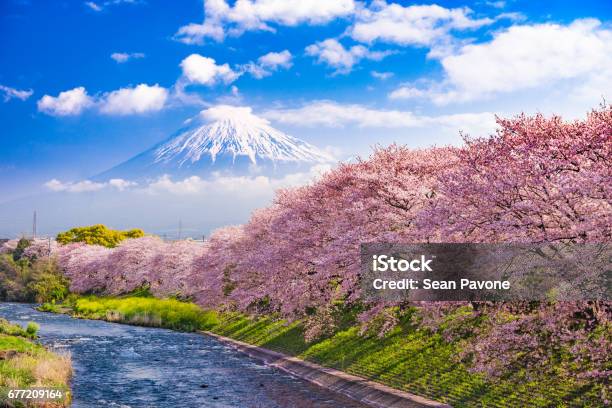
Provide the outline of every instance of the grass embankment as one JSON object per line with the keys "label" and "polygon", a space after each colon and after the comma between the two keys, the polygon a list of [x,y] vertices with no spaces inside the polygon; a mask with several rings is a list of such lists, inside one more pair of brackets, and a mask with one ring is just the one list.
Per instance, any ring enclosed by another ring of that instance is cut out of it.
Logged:
{"label": "grass embankment", "polygon": [[[55,354],[33,341],[36,337],[37,326],[31,322],[25,330],[17,325],[12,325],[4,319],[0,319],[0,406],[5,407],[66,407],[70,405],[69,382],[72,372],[71,360],[69,356]],[[27,405],[22,401],[8,398],[9,390],[22,389],[30,389],[34,387],[49,388],[57,390],[62,390],[64,397],[55,401],[37,402],[31,402]]]}
{"label": "grass embankment", "polygon": [[195,305],[170,299],[140,298],[108,298],[84,297],[71,301],[71,313],[82,318],[89,318],[191,331],[196,330],[209,330],[218,334],[298,357],[360,376],[403,390],[451,404],[456,407],[529,407],[602,406],[598,391],[587,384],[547,377],[527,378],[523,372],[508,373],[506,378],[493,382],[488,381],[480,375],[469,372],[468,367],[456,359],[462,348],[461,341],[447,342],[442,337],[412,323],[408,312],[397,327],[380,339],[377,335],[360,335],[353,316],[347,316],[344,323],[329,337],[310,343],[304,341],[304,325],[299,321],[291,323],[267,317],[255,319],[238,314],[219,314],[201,309]]}
{"label": "grass embankment", "polygon": [[159,327],[182,331],[208,330],[218,324],[217,313],[203,310],[193,303],[182,302],[174,299],[159,299],[151,297],[123,297],[119,298],[97,297],[82,297],[76,299],[70,298],[68,302],[61,305],[47,303],[42,305],[38,310],[54,312],[67,312],[77,318],[96,319],[142,326]]}

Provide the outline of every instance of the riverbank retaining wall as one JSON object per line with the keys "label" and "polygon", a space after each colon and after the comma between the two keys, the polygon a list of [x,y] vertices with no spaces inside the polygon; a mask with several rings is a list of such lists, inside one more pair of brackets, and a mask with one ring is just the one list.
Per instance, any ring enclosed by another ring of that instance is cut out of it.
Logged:
{"label": "riverbank retaining wall", "polygon": [[451,406],[402,391],[359,377],[337,370],[325,367],[290,356],[219,335],[211,332],[205,331],[204,334],[214,337],[221,342],[269,365],[330,390],[343,394],[355,400],[376,408],[449,408]]}

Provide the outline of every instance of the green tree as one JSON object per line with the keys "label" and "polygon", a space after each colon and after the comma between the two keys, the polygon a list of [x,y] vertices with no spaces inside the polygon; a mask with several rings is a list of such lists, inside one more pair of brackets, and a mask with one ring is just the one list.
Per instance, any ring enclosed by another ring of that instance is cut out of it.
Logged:
{"label": "green tree", "polygon": [[26,259],[15,261],[13,256],[10,254],[5,254],[0,256],[0,301],[27,301],[29,296],[26,287],[27,283],[31,281],[31,272]]}
{"label": "green tree", "polygon": [[37,302],[47,302],[62,301],[69,293],[69,281],[61,272],[55,259],[41,259],[30,262],[27,258],[23,257],[16,262],[10,254],[0,255],[0,301]]}
{"label": "green tree", "polygon": [[32,266],[32,279],[27,285],[27,289],[36,302],[42,303],[47,302],[63,301],[69,293],[69,281],[61,272],[55,260],[38,260]]}
{"label": "green tree", "polygon": [[111,248],[116,246],[125,239],[130,238],[138,238],[144,236],[144,232],[140,229],[135,229],[124,231],[110,229],[101,224],[98,224],[90,226],[73,228],[67,231],[59,233],[56,238],[57,242],[61,244],[66,244],[76,242],[83,242],[92,245],[99,245]]}
{"label": "green tree", "polygon": [[17,246],[13,252],[13,259],[18,262],[21,258],[25,250],[31,243],[28,239],[24,238],[21,238],[18,242]]}

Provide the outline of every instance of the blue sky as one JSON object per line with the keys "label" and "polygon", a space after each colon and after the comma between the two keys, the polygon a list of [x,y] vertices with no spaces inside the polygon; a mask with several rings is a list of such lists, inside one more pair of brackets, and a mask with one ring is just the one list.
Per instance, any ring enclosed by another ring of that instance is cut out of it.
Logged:
{"label": "blue sky", "polygon": [[247,106],[278,128],[328,150],[341,158],[368,154],[371,146],[396,142],[413,146],[460,143],[459,129],[478,135],[493,130],[492,114],[511,115],[524,111],[580,117],[612,91],[612,32],[610,26],[612,3],[604,1],[443,1],[434,3],[303,0],[294,5],[280,0],[207,1],[191,0],[176,2],[148,0],[50,1],[4,0],[0,6],[0,120],[3,126],[0,135],[0,202],[43,191],[48,180],[79,181],[103,171],[158,143],[203,109],[220,104]]}

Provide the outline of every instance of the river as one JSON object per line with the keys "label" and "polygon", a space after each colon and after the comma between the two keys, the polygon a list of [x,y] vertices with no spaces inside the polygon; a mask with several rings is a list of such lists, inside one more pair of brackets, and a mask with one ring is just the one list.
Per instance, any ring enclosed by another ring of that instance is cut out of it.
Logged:
{"label": "river", "polygon": [[66,315],[39,312],[28,304],[0,303],[0,317],[25,326],[30,320],[40,324],[39,340],[55,352],[69,352],[72,357],[74,375],[71,384],[73,395],[73,407],[81,408],[100,407],[174,407],[291,408],[326,407],[366,408],[362,404],[262,364],[205,335],[176,332],[164,329],[147,328],[110,323],[102,321],[74,319]]}

